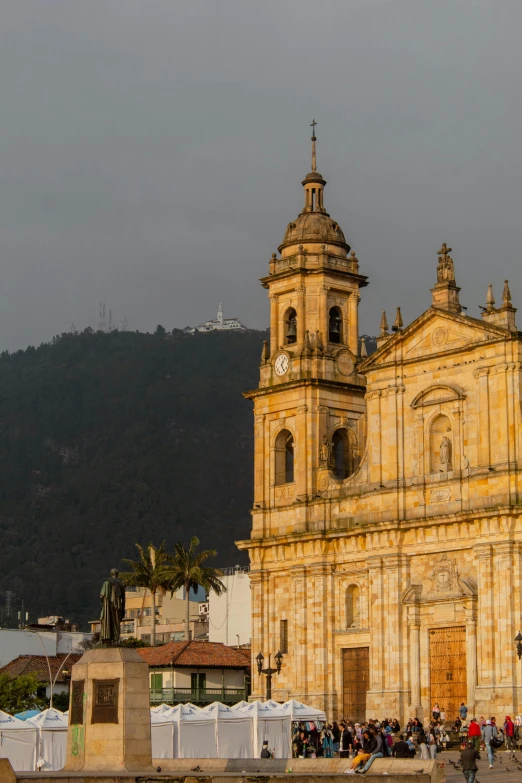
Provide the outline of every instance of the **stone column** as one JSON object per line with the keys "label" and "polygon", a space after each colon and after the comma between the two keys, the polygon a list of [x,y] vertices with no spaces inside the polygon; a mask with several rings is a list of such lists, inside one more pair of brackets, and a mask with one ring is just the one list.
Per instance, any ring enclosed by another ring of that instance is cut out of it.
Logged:
{"label": "stone column", "polygon": [[420,717],[421,701],[420,664],[420,628],[421,624],[418,604],[408,607],[409,644],[410,652],[410,697],[411,709],[416,717]]}
{"label": "stone column", "polygon": [[278,294],[270,294],[269,299],[271,304],[270,315],[270,357],[272,357],[279,347],[279,311]]}
{"label": "stone column", "polygon": [[293,629],[292,638],[288,638],[291,661],[293,686],[291,690],[292,696],[302,701],[307,693],[309,653],[309,645],[313,641],[308,639],[307,627],[308,623],[306,579],[306,570],[304,566],[295,566],[291,568],[292,588],[293,595],[291,604],[293,611],[293,621],[290,625]]}
{"label": "stone column", "polygon": [[249,575],[250,579],[252,610],[252,662],[253,662],[251,679],[252,697],[257,698],[264,699],[264,685],[261,678],[258,676],[255,661],[255,657],[261,650],[265,656],[266,645],[264,635],[264,631],[266,624],[264,616],[264,598],[263,591],[266,587],[266,583],[261,572],[251,570]]}
{"label": "stone column", "polygon": [[474,371],[474,376],[478,381],[478,400],[479,404],[478,423],[478,462],[479,466],[487,466],[491,464],[491,455],[489,433],[490,429],[489,390],[489,368],[484,367]]}
{"label": "stone column", "polygon": [[358,356],[358,307],[360,296],[358,292],[354,291],[349,298],[349,336],[348,343],[350,350],[355,354],[353,355]]}
{"label": "stone column", "polygon": [[[512,701],[511,687],[515,682],[514,667],[519,665],[513,653],[514,641],[514,634],[513,597],[514,587],[513,582],[514,556],[514,549],[515,545],[513,541],[504,541],[493,544],[493,591],[494,601],[493,612],[495,619],[495,635],[496,647],[494,654],[496,670],[495,675],[496,691],[502,686],[506,709]],[[502,530],[502,520],[500,520]]]}
{"label": "stone column", "polygon": [[367,715],[381,714],[384,683],[384,658],[386,643],[384,632],[383,581],[383,574],[382,559],[377,556],[370,556],[368,560],[368,574],[370,605],[370,624],[371,634],[370,657],[370,688],[367,695]]}
{"label": "stone column", "polygon": [[473,715],[475,711],[475,691],[477,679],[477,625],[476,612],[474,607],[466,610],[466,654],[467,676],[467,704],[469,713]]}
{"label": "stone column", "polygon": [[496,631],[493,602],[492,550],[491,545],[487,544],[480,544],[474,547],[477,564],[479,598],[478,602],[477,645],[481,652],[478,662],[478,687],[487,686],[489,690],[482,696],[481,701],[486,700],[491,695],[494,682],[494,642]]}
{"label": "stone column", "polygon": [[324,346],[326,347],[328,343],[328,300],[329,286],[322,285],[319,292],[319,320],[318,329],[321,334]]}
{"label": "stone column", "polygon": [[304,344],[306,321],[305,294],[306,290],[305,286],[300,286],[296,288],[297,300],[297,343],[301,348]]}
{"label": "stone column", "polygon": [[382,483],[382,443],[381,420],[381,390],[368,391],[365,398],[367,405],[368,429],[368,437],[370,441],[368,457],[369,461],[369,474],[371,483]]}

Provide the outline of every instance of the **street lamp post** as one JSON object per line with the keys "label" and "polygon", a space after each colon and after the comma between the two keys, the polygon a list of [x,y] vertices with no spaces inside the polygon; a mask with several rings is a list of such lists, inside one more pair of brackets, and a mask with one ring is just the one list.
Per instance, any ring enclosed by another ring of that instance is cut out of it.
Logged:
{"label": "street lamp post", "polygon": [[71,654],[82,652],[77,648],[75,648],[70,651],[60,665],[53,680],[50,660],[43,641],[38,631],[31,629],[24,629],[38,636],[44,652],[48,667],[50,690],[50,701],[49,706],[51,710],[53,706],[53,689],[56,684],[59,675]]}
{"label": "street lamp post", "polygon": [[272,678],[273,674],[279,674],[281,670],[283,657],[282,653],[280,651],[275,655],[276,669],[272,668],[270,664],[271,659],[271,655],[269,655],[267,668],[263,668],[264,657],[261,652],[256,656],[258,675],[265,674],[266,678],[266,701],[270,700],[272,696]]}

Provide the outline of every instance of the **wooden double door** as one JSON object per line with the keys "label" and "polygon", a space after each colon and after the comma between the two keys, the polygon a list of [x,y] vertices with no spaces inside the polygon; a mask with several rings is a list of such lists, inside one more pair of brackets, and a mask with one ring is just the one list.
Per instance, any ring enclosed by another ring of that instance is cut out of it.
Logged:
{"label": "wooden double door", "polygon": [[467,703],[466,637],[466,629],[464,625],[455,627],[431,629],[429,633],[430,679],[430,715],[435,702],[446,712],[447,721],[454,721],[458,714],[459,708],[462,702]]}
{"label": "wooden double door", "polygon": [[369,688],[369,647],[357,647],[342,649],[343,684],[342,717],[357,722],[363,722],[366,718],[366,695]]}

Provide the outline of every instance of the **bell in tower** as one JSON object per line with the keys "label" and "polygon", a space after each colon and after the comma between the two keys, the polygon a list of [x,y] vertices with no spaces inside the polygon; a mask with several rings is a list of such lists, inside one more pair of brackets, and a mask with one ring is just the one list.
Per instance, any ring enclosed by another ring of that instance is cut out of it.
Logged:
{"label": "bell in tower", "polygon": [[291,308],[287,316],[286,327],[286,344],[291,344],[296,343],[297,339],[297,318],[295,310]]}

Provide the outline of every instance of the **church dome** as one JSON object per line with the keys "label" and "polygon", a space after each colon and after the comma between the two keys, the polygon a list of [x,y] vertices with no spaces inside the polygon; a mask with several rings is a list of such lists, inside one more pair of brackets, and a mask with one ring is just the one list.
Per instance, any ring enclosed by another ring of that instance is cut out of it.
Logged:
{"label": "church dome", "polygon": [[326,182],[316,168],[316,152],[315,119],[312,124],[314,131],[312,138],[312,168],[302,181],[305,199],[304,208],[296,220],[288,224],[283,242],[279,247],[279,252],[292,245],[319,244],[333,244],[339,246],[346,253],[350,252],[350,247],[347,243],[343,232],[338,223],[331,218],[324,206],[323,198]]}
{"label": "church dome", "polygon": [[309,243],[332,244],[343,245],[349,253],[350,247],[347,243],[343,232],[339,225],[325,212],[313,211],[315,212],[302,212],[299,216],[296,221],[289,223],[285,235],[282,245],[279,248],[279,253],[286,246],[290,244],[302,244]]}
{"label": "church dome", "polygon": [[307,174],[303,183],[312,181],[313,182],[318,182],[323,184],[323,187],[326,183],[326,182],[320,173],[316,171],[311,171],[311,172]]}

